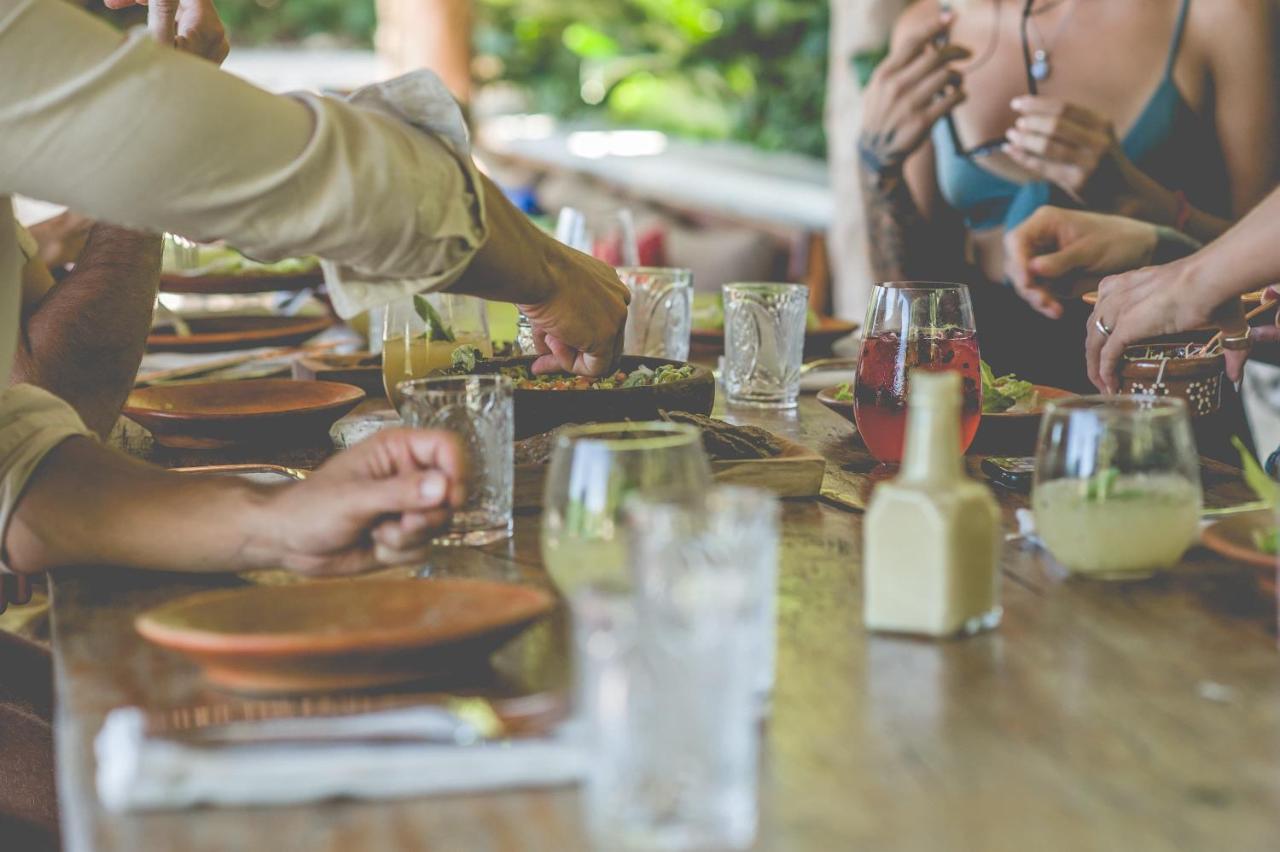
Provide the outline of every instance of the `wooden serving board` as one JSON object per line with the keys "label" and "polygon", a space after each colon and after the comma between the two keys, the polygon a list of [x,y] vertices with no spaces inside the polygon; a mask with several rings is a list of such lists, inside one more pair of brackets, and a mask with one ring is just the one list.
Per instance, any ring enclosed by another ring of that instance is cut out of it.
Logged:
{"label": "wooden serving board", "polygon": [[[774,435],[783,448],[781,455],[765,459],[727,460],[711,461],[713,477],[717,483],[750,486],[768,489],[785,498],[811,498],[819,496],[827,464],[822,457],[805,446]],[[514,467],[513,505],[516,510],[542,509],[547,464],[521,464]]]}

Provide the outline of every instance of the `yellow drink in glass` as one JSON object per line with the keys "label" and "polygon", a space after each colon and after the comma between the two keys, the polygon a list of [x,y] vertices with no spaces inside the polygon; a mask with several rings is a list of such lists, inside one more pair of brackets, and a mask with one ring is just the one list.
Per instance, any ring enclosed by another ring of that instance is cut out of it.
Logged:
{"label": "yellow drink in glass", "polygon": [[401,382],[425,377],[433,373],[451,368],[454,351],[463,346],[473,346],[486,358],[492,357],[492,344],[488,338],[459,333],[454,341],[429,340],[426,334],[409,337],[395,336],[384,340],[383,357],[383,370],[384,384],[389,401],[398,411],[402,401],[396,387]]}

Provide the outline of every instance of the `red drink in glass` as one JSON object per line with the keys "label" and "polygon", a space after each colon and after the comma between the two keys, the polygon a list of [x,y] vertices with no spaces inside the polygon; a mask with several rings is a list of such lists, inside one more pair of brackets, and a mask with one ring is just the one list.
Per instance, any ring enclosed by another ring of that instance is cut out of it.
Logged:
{"label": "red drink in glass", "polygon": [[975,436],[981,417],[980,355],[975,332],[950,327],[946,329],[921,329],[904,336],[892,331],[870,335],[864,339],[854,386],[854,413],[859,433],[873,456],[881,462],[896,463],[901,461],[906,421],[909,373],[915,369],[956,371],[962,375],[961,450],[966,450]]}

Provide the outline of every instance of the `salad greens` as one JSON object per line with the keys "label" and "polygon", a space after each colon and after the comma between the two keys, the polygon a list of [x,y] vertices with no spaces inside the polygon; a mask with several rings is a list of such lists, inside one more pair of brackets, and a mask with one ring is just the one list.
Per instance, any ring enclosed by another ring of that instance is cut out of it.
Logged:
{"label": "salad greens", "polygon": [[415,294],[413,298],[415,310],[427,327],[427,336],[429,341],[438,342],[456,342],[456,337],[452,329],[447,326],[436,309],[424,296]]}
{"label": "salad greens", "polygon": [[[1260,465],[1254,456],[1237,436],[1233,436],[1231,440],[1241,457],[1241,464],[1245,481],[1260,500],[1270,505],[1273,510],[1280,509],[1280,483],[1270,477]],[[1280,553],[1280,530],[1274,528],[1267,530],[1255,530],[1254,535],[1254,544],[1260,551],[1270,554]]]}
{"label": "salad greens", "polygon": [[532,375],[527,367],[521,366],[503,368],[502,373],[512,379],[517,389],[548,390],[597,390],[642,387],[673,383],[691,378],[696,370],[693,365],[687,364],[683,366],[661,365],[655,369],[641,366],[629,373],[620,370],[611,375],[601,378],[563,374]]}
{"label": "salad greens", "polygon": [[834,393],[833,398],[838,401],[853,401],[854,397],[851,384],[847,382],[839,385]]}
{"label": "salad greens", "polygon": [[982,410],[983,414],[1007,412],[1016,407],[1029,410],[1035,407],[1037,400],[1037,394],[1032,383],[1018,379],[1013,373],[997,378],[988,364],[983,360],[980,365],[982,390]]}

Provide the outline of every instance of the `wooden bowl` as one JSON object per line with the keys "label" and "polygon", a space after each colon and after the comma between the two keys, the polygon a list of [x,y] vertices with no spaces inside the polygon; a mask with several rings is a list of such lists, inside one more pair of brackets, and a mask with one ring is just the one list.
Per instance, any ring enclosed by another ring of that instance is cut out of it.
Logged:
{"label": "wooden bowl", "polygon": [[235,315],[220,315],[187,319],[192,335],[180,336],[171,332],[152,332],[147,339],[147,349],[154,351],[173,351],[192,352],[234,350],[271,346],[286,346],[299,344],[332,326],[332,319],[328,317],[291,317]]}
{"label": "wooden bowl", "polygon": [[[568,423],[657,420],[659,409],[681,411],[709,415],[714,405],[715,378],[707,367],[696,366],[690,379],[656,386],[599,390],[514,390],[515,438],[520,439],[542,433]],[[652,368],[664,365],[684,366],[683,362],[640,356],[623,356],[620,369],[628,373],[643,365]],[[533,355],[506,359],[496,359],[477,365],[476,373],[492,373],[511,366],[533,364]]]}
{"label": "wooden bowl", "polygon": [[[1043,408],[1042,404],[1033,411],[1013,413],[983,413],[977,433],[967,452],[982,455],[1025,456],[1034,453]],[[817,394],[818,402],[856,425],[852,401],[835,399],[836,387],[825,388]],[[1047,386],[1034,385],[1035,389],[1042,403],[1076,396],[1073,392]]]}
{"label": "wooden bowl", "polygon": [[299,443],[310,439],[327,440],[328,428],[365,398],[364,391],[354,386],[328,382],[306,382],[283,379],[259,379],[255,380],[208,382],[157,386],[134,390],[127,401],[122,413],[150,431],[161,446],[188,449],[216,449],[234,445]]}
{"label": "wooden bowl", "polygon": [[[827,316],[818,317],[817,328],[806,328],[804,347],[804,353],[808,356],[818,356],[830,354],[833,344],[842,338],[858,330],[859,323]],[[695,327],[691,329],[691,347],[696,351],[708,354],[722,354],[724,347],[724,335],[723,328]]]}
{"label": "wooden bowl", "polygon": [[1254,541],[1254,533],[1267,531],[1275,527],[1276,515],[1267,509],[1223,518],[1209,525],[1202,531],[1202,545],[1226,558],[1263,569],[1267,572],[1265,578],[1273,581],[1280,561],[1277,556],[1260,551]]}
{"label": "wooden bowl", "polygon": [[361,689],[419,680],[485,665],[490,654],[555,607],[551,593],[531,586],[454,578],[316,583],[282,586],[255,586],[198,593],[169,602],[138,616],[134,627],[149,641],[192,658],[211,682],[235,691],[284,693]]}
{"label": "wooden bowl", "polygon": [[1225,358],[1222,352],[1210,356],[1178,357],[1192,344],[1160,342],[1139,344],[1127,347],[1124,353],[1121,369],[1121,393],[1179,397],[1186,402],[1190,414],[1193,418],[1213,414],[1221,408],[1225,379]]}
{"label": "wooden bowl", "polygon": [[362,389],[372,398],[386,395],[382,370],[382,357],[368,352],[346,354],[322,353],[304,355],[293,362],[292,370],[294,379],[303,380],[336,382],[353,385]]}

